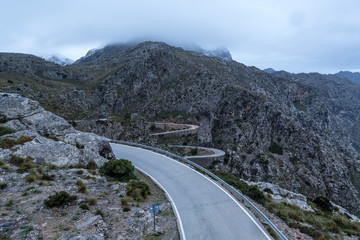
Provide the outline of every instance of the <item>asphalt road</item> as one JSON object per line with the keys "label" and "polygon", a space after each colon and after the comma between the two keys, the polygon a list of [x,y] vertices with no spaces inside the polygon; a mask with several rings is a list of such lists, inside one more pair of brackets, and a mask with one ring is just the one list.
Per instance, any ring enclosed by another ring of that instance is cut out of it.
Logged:
{"label": "asphalt road", "polygon": [[165,156],[148,150],[112,143],[111,144],[112,148],[117,158],[124,158],[132,161],[133,165],[148,174],[160,184],[166,191],[175,207],[174,211],[178,218],[179,224],[179,229],[182,239],[193,240],[222,240],[242,239],[247,240],[268,239],[272,239],[260,225],[257,221],[251,218],[249,213],[228,193],[222,189],[215,183],[187,166]]}

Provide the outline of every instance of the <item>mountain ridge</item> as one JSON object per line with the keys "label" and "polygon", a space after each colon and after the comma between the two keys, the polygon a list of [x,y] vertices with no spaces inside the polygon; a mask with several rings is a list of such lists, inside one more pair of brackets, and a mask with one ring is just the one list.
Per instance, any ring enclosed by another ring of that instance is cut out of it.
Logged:
{"label": "mountain ridge", "polygon": [[[223,149],[227,154],[227,159],[220,163],[215,167],[234,173],[247,180],[274,182],[287,189],[312,197],[323,195],[356,213],[359,212],[360,171],[356,161],[359,155],[358,149],[347,135],[350,132],[357,133],[360,127],[359,120],[356,116],[358,109],[356,92],[360,88],[338,78],[334,81],[331,76],[324,75],[310,76],[320,84],[313,84],[307,80],[308,75],[268,74],[255,67],[248,67],[243,64],[176,48],[160,42],[146,42],[134,46],[101,53],[88,61],[78,62],[64,67],[51,65],[41,66],[36,65],[27,69],[20,66],[16,67],[16,61],[6,66],[0,65],[0,81],[3,90],[17,92],[43,102],[45,107],[69,119],[79,119],[97,115],[106,117],[117,116],[120,124],[127,132],[119,138],[156,143],[161,139],[152,139],[145,135],[146,131],[138,129],[134,121],[161,120],[179,120],[200,125],[196,138],[192,139],[196,144],[213,146]],[[351,90],[356,93],[350,95],[355,99],[344,98],[343,93]],[[130,133],[136,130],[136,136]],[[13,83],[5,82],[10,79]]]}

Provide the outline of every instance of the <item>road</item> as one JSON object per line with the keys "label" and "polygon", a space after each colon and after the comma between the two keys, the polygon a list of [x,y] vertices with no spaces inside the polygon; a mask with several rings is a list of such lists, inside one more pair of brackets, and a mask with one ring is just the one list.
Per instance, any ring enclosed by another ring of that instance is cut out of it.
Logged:
{"label": "road", "polygon": [[169,145],[169,147],[173,147],[186,148],[194,149],[195,148],[205,150],[209,152],[213,152],[211,154],[205,155],[186,156],[183,157],[191,160],[193,158],[217,158],[225,156],[225,152],[221,150],[213,148],[200,147],[196,146],[180,145]]}
{"label": "road", "polygon": [[250,217],[251,216],[232,196],[209,179],[185,165],[163,155],[144,149],[111,143],[111,146],[117,158],[124,158],[132,161],[133,165],[151,176],[167,193],[170,197],[179,222],[179,229],[182,239],[193,240],[220,240],[245,239],[243,240],[272,239],[266,232],[258,222]]}

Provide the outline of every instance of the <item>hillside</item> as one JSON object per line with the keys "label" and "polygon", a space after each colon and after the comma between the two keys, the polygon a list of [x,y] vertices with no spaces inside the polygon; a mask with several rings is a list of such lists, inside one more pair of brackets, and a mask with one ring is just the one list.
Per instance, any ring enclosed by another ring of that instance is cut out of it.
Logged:
{"label": "hillside", "polygon": [[359,157],[359,86],[332,76],[316,75],[293,76],[287,73],[270,75],[254,67],[248,67],[239,63],[188,51],[157,42],[146,42],[135,46],[123,46],[111,45],[73,64],[63,67],[43,61],[33,56],[14,54],[0,54],[0,58],[8,63],[0,65],[0,85],[3,90],[19,93],[40,101],[45,108],[71,120],[86,118],[94,119],[114,116],[122,132],[118,137],[122,139],[149,141],[154,144],[161,139],[150,139],[142,124],[146,121],[174,120],[196,124],[200,126],[197,136],[190,140],[195,144],[220,148],[227,153],[227,158],[216,167],[233,173],[246,180],[278,183],[281,187],[313,197],[323,195],[355,213],[359,213],[360,169],[356,161]]}
{"label": "hillside", "polygon": [[[134,171],[134,167],[126,160],[114,160],[114,155],[107,139],[91,133],[83,133],[76,130],[62,118],[44,110],[38,102],[12,94],[0,93],[0,239],[4,240],[9,239],[60,239],[65,240],[88,239],[98,240],[109,239],[144,239],[156,235],[158,239],[179,239],[175,217],[170,204],[166,199],[162,190],[141,174]],[[120,178],[118,174],[109,176],[105,165],[111,163],[113,167],[118,162],[127,163],[126,167],[122,164],[122,172],[128,174],[129,179]],[[148,211],[148,203],[159,203],[161,212],[157,218],[159,225],[155,232],[153,228],[152,216]],[[142,188],[138,186],[147,186]]]}

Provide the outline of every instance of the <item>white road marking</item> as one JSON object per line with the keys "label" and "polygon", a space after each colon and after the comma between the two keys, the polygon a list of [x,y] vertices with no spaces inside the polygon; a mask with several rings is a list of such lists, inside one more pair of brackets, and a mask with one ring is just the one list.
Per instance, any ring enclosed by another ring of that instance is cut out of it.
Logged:
{"label": "white road marking", "polygon": [[[165,155],[146,149],[139,147],[130,146],[122,144],[117,144],[123,146],[137,148],[159,155],[186,167],[187,168],[193,171],[211,182],[220,189],[232,199],[242,210],[255,224],[266,237],[267,239],[272,240],[272,238],[266,233],[262,227],[260,227],[256,220],[245,210],[233,196],[220,186],[211,179],[202,174],[183,163],[180,162]],[[117,143],[113,143],[111,144],[115,144]]]}
{"label": "white road marking", "polygon": [[179,227],[180,235],[181,240],[186,240],[185,232],[183,226],[181,218],[175,203],[170,195],[166,190],[158,181],[145,171],[138,167],[134,167],[149,177],[164,191],[174,210],[176,215]]}

